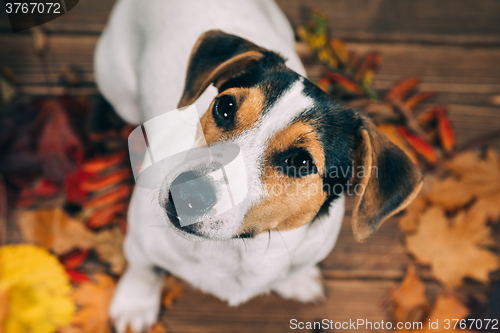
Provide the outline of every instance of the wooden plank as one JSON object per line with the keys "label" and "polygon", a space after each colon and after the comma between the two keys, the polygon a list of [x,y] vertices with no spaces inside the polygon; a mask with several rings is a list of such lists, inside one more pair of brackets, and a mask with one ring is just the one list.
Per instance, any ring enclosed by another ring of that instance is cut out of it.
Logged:
{"label": "wooden plank", "polygon": [[468,45],[500,45],[500,2],[493,0],[468,1],[464,0],[412,0],[408,1],[392,0],[375,0],[371,1],[363,0],[317,0],[312,3],[306,0],[276,0],[294,26],[303,22],[309,8],[318,9],[327,15],[331,35],[345,40],[403,42]]}
{"label": "wooden plank", "polygon": [[[409,1],[389,0],[316,0],[313,5],[308,0],[276,0],[294,26],[302,22],[306,6],[321,10],[330,18],[329,23],[332,35],[348,40],[405,42],[457,44],[463,45],[467,44],[500,45],[500,4],[494,0],[469,1],[465,0],[413,0]],[[72,10],[63,16],[43,25],[44,29],[51,33],[96,34],[101,33],[115,0],[83,0]],[[9,32],[10,28],[5,13],[0,10],[0,31]]]}
{"label": "wooden plank", "polygon": [[[170,332],[196,332],[203,333],[216,332],[220,333],[229,332],[249,333],[262,332],[290,332],[290,319],[296,319],[300,321],[312,321],[325,319],[342,322],[351,320],[362,319],[372,321],[391,320],[391,307],[382,308],[389,296],[389,290],[396,285],[394,281],[329,280],[325,282],[327,297],[326,302],[322,304],[305,304],[284,300],[275,295],[259,296],[238,307],[230,307],[216,298],[188,288],[184,296],[177,300],[173,308],[165,310],[161,318]],[[359,328],[363,331],[367,330]]]}
{"label": "wooden plank", "polygon": [[352,233],[351,216],[346,216],[343,223],[340,234],[334,249],[329,255],[320,265],[326,277],[335,278],[377,278],[398,279],[403,276],[407,266],[411,261],[402,242],[403,238],[403,233],[398,229],[397,222],[395,218],[386,221],[373,237],[369,239],[366,243],[358,243],[354,238]]}

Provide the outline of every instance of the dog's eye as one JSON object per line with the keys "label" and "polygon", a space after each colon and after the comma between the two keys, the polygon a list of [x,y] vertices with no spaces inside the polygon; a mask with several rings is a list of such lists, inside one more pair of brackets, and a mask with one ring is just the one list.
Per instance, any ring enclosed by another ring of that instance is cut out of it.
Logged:
{"label": "dog's eye", "polygon": [[287,170],[287,174],[291,176],[298,177],[302,177],[318,171],[311,156],[307,151],[301,150],[288,157],[284,160]]}
{"label": "dog's eye", "polygon": [[213,111],[213,115],[216,122],[218,126],[225,128],[229,127],[232,124],[237,108],[236,102],[234,97],[230,95],[224,95],[218,98],[217,98],[214,104]]}

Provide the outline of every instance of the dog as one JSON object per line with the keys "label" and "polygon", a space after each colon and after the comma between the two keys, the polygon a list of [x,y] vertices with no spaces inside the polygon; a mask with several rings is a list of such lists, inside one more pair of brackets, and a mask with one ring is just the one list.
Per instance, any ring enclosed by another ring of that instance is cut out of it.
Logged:
{"label": "dog", "polygon": [[[140,124],[168,111],[195,104],[200,113],[200,122],[207,144],[232,143],[238,146],[246,168],[247,195],[237,206],[226,212],[186,226],[180,226],[172,200],[171,187],[178,176],[197,169],[196,165],[183,168],[165,179],[157,191],[135,186],[128,214],[129,225],[124,245],[128,266],[119,282],[109,311],[118,332],[125,332],[127,325],[140,332],[154,323],[158,315],[164,271],[176,275],[202,291],[216,296],[234,307],[259,294],[274,292],[285,298],[305,302],[321,301],[324,297],[320,271],[316,265],[327,256],[335,244],[344,215],[345,190],[355,188],[356,203],[353,213],[353,234],[358,241],[366,241],[386,219],[403,209],[416,196],[422,184],[422,176],[417,167],[364,116],[337,103],[305,77],[305,71],[296,53],[293,30],[278,6],[271,0],[236,1],[232,0],[199,1],[195,0],[119,0],[98,43],[95,55],[95,71],[98,88],[125,120],[133,124]],[[187,195],[203,201],[203,196],[191,189]]]}

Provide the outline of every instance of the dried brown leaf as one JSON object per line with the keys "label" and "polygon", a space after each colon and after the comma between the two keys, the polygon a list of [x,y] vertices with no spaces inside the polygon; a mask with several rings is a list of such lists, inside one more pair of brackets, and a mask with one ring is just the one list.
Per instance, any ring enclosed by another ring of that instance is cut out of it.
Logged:
{"label": "dried brown leaf", "polygon": [[123,249],[124,234],[121,228],[114,228],[108,230],[102,231],[96,234],[95,249],[100,259],[110,264],[111,266],[111,272],[115,274],[122,274],[126,266],[126,260],[124,256]]}
{"label": "dried brown leaf", "polygon": [[420,263],[431,265],[434,277],[449,287],[457,287],[463,283],[463,278],[468,277],[485,283],[489,283],[489,273],[500,267],[499,259],[495,254],[479,246],[488,240],[491,231],[478,216],[471,212],[461,211],[450,224],[442,207],[432,206],[420,216],[418,229],[414,234],[407,236],[406,240],[408,249]]}
{"label": "dried brown leaf", "polygon": [[86,228],[84,224],[70,217],[60,208],[55,208],[50,210],[26,211],[19,212],[16,219],[22,234],[25,241],[37,243],[52,250],[57,254],[63,254],[77,248],[83,249],[87,249],[93,246],[95,242],[95,237],[93,233]]}

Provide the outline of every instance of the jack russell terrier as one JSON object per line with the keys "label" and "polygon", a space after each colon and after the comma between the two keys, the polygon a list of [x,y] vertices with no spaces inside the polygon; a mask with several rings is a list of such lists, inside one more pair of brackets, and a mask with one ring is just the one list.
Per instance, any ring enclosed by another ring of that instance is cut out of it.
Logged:
{"label": "jack russell terrier", "polygon": [[[422,177],[415,165],[364,116],[331,100],[327,94],[305,78],[305,71],[295,51],[293,30],[278,6],[272,0],[167,0],[119,0],[98,43],[95,58],[96,79],[100,90],[125,120],[134,124],[140,124],[171,110],[195,104],[198,110],[204,111],[199,120],[208,146],[226,141],[238,145],[245,165],[248,195],[230,211],[182,227],[172,202],[171,186],[175,180],[167,177],[157,192],[136,186],[131,201],[128,217],[129,226],[124,247],[129,266],[120,280],[110,308],[110,314],[119,332],[124,332],[128,324],[136,331],[144,330],[158,318],[164,270],[179,277],[194,286],[235,306],[259,294],[274,292],[285,298],[305,302],[321,300],[324,296],[320,272],[316,264],[325,258],[334,246],[343,220],[345,194],[331,189],[347,189],[351,183],[361,187],[353,213],[353,230],[355,238],[362,242],[371,236],[386,219],[404,208],[417,194],[422,184]],[[205,198],[203,192],[188,188],[184,194],[185,204],[198,200],[204,208],[214,206],[218,196]],[[204,209],[194,210],[193,215],[202,215]]]}

